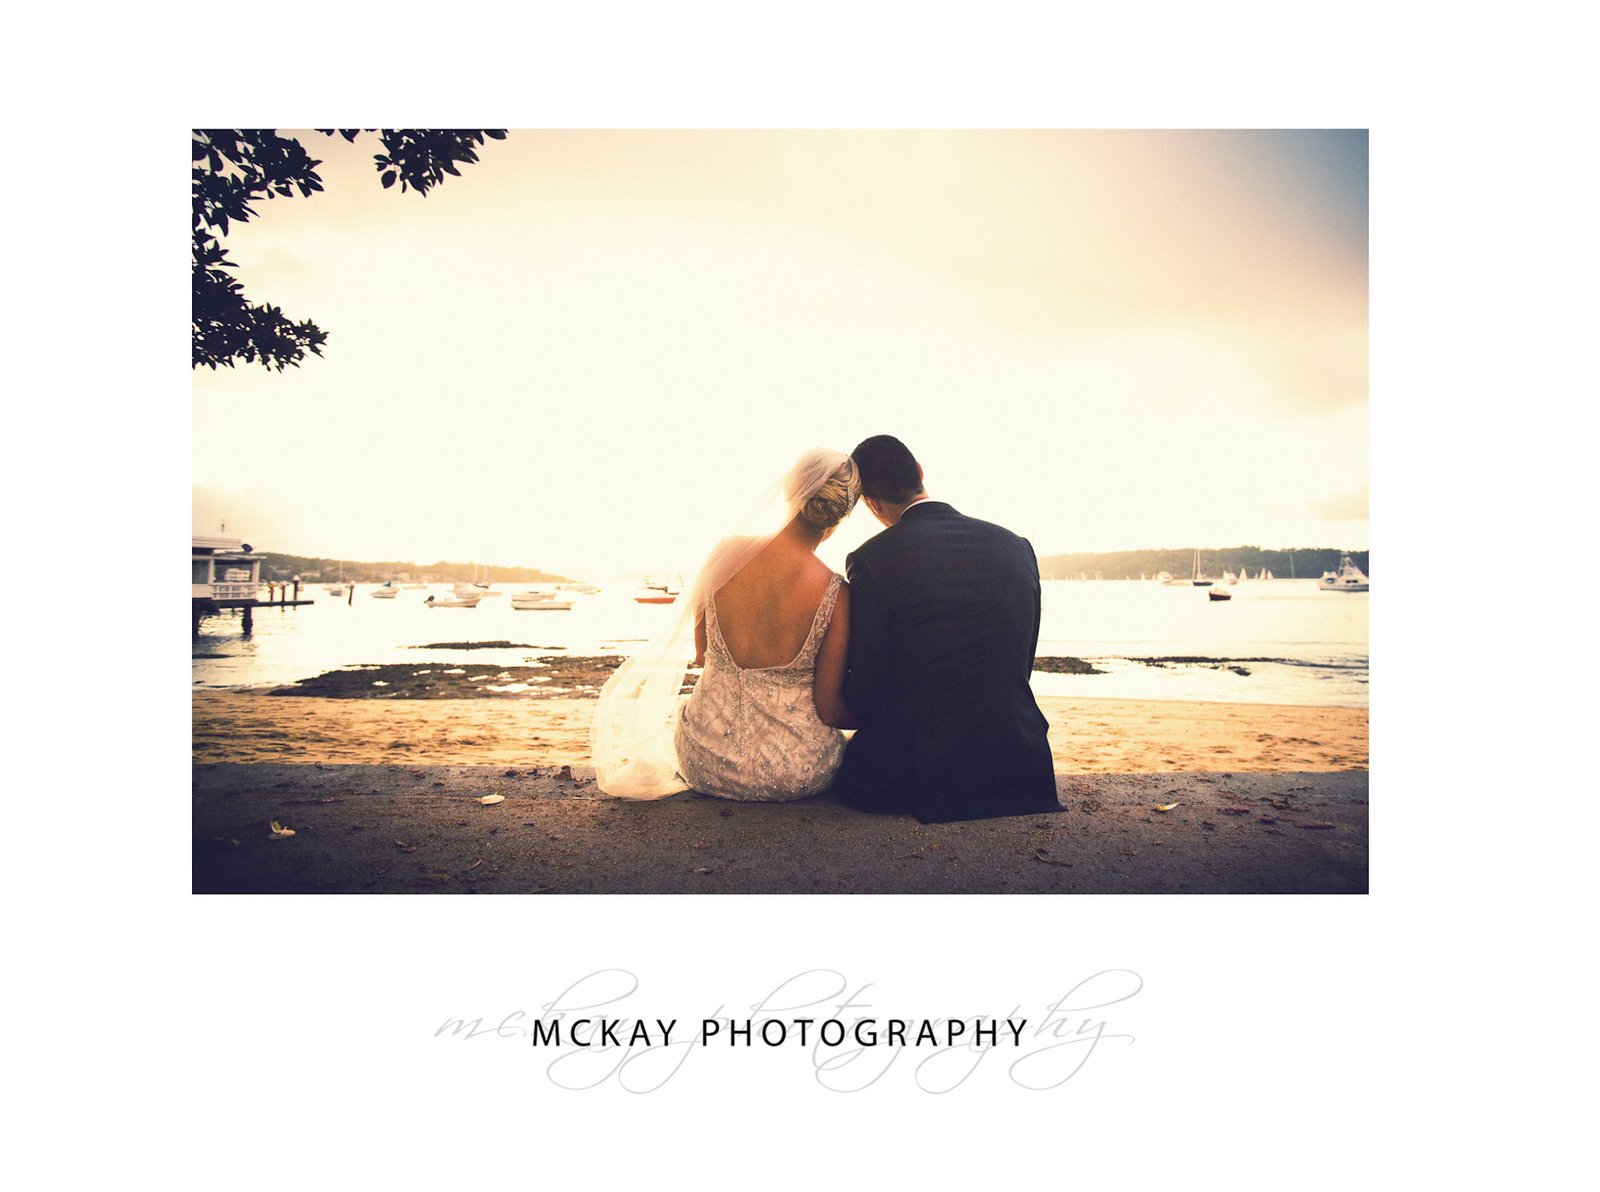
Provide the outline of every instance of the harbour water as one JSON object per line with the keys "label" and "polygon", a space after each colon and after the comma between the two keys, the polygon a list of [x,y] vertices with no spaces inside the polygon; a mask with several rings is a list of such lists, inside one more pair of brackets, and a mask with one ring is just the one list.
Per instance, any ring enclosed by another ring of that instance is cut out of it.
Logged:
{"label": "harbour water", "polygon": [[[1231,601],[1210,601],[1205,589],[1132,581],[1048,581],[1043,586],[1039,657],[1081,659],[1099,673],[1034,673],[1034,688],[1042,695],[1365,707],[1368,688],[1368,594],[1321,592],[1313,580],[1276,580],[1230,585]],[[484,598],[476,608],[430,608],[423,602],[430,593],[443,599],[449,588],[403,589],[392,599],[373,599],[370,586],[357,586],[353,600],[330,596],[317,584],[301,589],[315,603],[295,608],[256,608],[252,636],[243,638],[238,614],[207,617],[193,646],[192,681],[196,688],[273,688],[342,668],[367,664],[526,666],[540,656],[628,654],[671,619],[674,607],[635,603],[636,587],[618,582],[593,595],[562,593],[574,606],[570,611],[513,610],[509,596],[526,585],[498,585],[503,594]],[[463,649],[453,643],[512,642],[504,647]]]}

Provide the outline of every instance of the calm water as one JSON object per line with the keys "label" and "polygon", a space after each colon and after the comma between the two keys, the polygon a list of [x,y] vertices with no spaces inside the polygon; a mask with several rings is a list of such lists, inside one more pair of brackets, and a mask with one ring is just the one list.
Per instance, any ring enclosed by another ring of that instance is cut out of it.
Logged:
{"label": "calm water", "polygon": [[[1094,675],[1035,674],[1038,693],[1123,698],[1366,706],[1368,676],[1368,594],[1320,593],[1312,580],[1276,580],[1233,585],[1231,602],[1211,602],[1203,589],[1127,581],[1045,582],[1039,655],[1081,657],[1107,673]],[[626,654],[670,620],[674,607],[636,604],[632,585],[616,584],[596,595],[562,594],[575,604],[568,612],[514,611],[508,596],[527,585],[499,585],[504,595],[486,598],[474,609],[427,608],[422,602],[430,592],[443,597],[448,587],[401,591],[393,600],[373,599],[369,587],[357,587],[353,603],[329,597],[318,584],[301,590],[317,603],[293,609],[256,609],[252,638],[242,638],[238,615],[207,618],[193,647],[192,679],[196,687],[255,687],[284,684],[349,665],[391,663],[520,665],[536,653]],[[1272,658],[1286,661],[1240,664],[1248,675],[1206,665],[1151,666],[1129,659],[1174,656],[1220,659]],[[469,650],[415,649],[435,643],[494,640],[526,643],[510,649]]]}

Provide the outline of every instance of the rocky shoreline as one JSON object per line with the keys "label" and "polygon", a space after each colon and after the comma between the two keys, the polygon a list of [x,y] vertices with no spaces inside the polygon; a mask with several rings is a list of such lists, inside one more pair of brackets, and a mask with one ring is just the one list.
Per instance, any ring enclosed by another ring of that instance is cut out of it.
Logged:
{"label": "rocky shoreline", "polygon": [[[417,699],[593,697],[623,659],[618,655],[574,656],[553,653],[528,656],[522,665],[465,664],[365,664],[330,671],[270,690],[272,695],[352,699]],[[1248,677],[1247,664],[1296,664],[1290,659],[1251,657],[1157,656],[1091,660],[1066,656],[1036,657],[1033,670],[1040,673],[1078,675],[1109,674],[1094,661],[1126,661],[1159,668],[1195,667],[1227,670]],[[505,641],[470,643],[436,643],[416,649],[535,649],[539,647]],[[696,674],[686,674],[685,690],[692,688]]]}

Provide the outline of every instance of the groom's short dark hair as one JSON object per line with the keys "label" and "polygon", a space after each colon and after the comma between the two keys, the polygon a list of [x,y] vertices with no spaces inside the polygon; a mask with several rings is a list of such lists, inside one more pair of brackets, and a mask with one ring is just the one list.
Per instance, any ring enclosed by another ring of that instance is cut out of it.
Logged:
{"label": "groom's short dark hair", "polygon": [[924,492],[920,466],[907,447],[891,435],[877,435],[864,440],[851,452],[858,469],[862,495],[899,505]]}

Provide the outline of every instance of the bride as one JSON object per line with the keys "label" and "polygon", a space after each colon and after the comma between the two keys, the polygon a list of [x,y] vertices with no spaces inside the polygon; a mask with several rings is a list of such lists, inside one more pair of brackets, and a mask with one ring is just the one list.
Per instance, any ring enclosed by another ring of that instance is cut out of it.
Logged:
{"label": "bride", "polygon": [[[828,788],[843,755],[841,727],[849,722],[841,697],[848,630],[848,584],[814,556],[817,548],[849,513],[860,496],[855,463],[844,453],[819,449],[806,453],[788,472],[754,532],[726,538],[712,551],[672,626],[639,654],[625,661],[602,688],[591,735],[600,789],[620,797],[656,798],[689,788],[731,800],[778,801],[806,798]],[[705,667],[689,699],[679,698],[688,665]]]}

